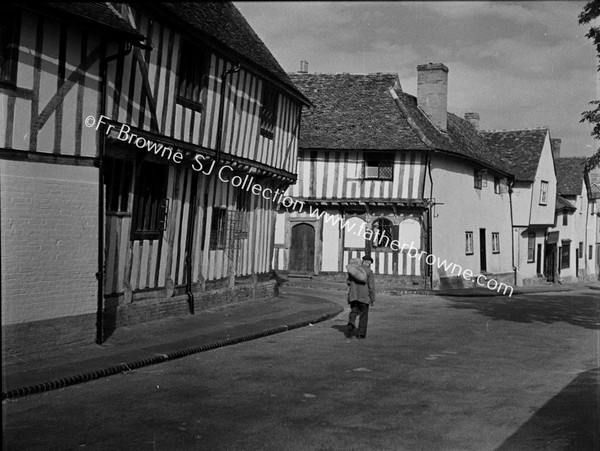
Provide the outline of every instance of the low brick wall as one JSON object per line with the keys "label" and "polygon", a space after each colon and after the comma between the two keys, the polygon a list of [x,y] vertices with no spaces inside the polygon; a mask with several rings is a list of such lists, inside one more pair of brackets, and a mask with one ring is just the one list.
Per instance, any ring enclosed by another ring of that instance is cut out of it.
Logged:
{"label": "low brick wall", "polygon": [[[379,284],[392,285],[395,287],[409,289],[425,289],[426,279],[424,276],[401,275],[379,274],[374,274],[376,286]],[[321,272],[318,276],[314,276],[310,279],[328,282],[332,282],[345,283],[347,279],[347,272]],[[289,277],[290,276],[280,270],[279,274]]]}
{"label": "low brick wall", "polygon": [[9,363],[12,357],[21,359],[34,358],[38,359],[51,356],[61,349],[95,343],[96,335],[96,314],[87,314],[85,315],[73,316],[18,324],[6,325],[2,327],[2,355]]}
{"label": "low brick wall", "polygon": [[[96,314],[86,314],[86,315],[74,316],[2,326],[2,355],[9,363],[11,359],[37,359],[53,355],[66,348],[92,344],[96,341]],[[166,297],[166,289],[135,293],[133,301],[126,304],[123,295],[106,299],[103,321],[104,340],[108,339],[116,328],[174,316],[186,316],[190,314],[188,296],[177,288],[172,297]],[[194,288],[195,308],[196,313],[202,310],[239,303],[270,299],[278,295],[278,289],[275,279],[259,282],[242,283],[232,288],[228,287],[204,291],[198,286]]]}
{"label": "low brick wall", "polygon": [[[174,291],[173,295],[169,297],[165,289],[146,291],[134,294],[132,302],[126,303],[123,295],[111,299],[107,299],[104,320],[104,338],[107,339],[113,333],[116,328],[160,319],[173,316],[186,316],[190,314],[189,300],[184,288],[178,286]],[[239,284],[232,287],[227,286],[224,279],[207,285],[208,290],[204,291],[200,285],[192,287],[195,314],[203,310],[217,307],[252,301],[269,299],[278,295],[276,280],[269,280],[253,283],[246,280]]]}

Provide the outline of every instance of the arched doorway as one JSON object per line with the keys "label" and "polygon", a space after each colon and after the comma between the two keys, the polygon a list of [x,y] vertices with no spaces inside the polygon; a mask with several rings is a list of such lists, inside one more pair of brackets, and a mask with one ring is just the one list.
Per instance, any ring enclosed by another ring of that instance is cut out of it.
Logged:
{"label": "arched doorway", "polygon": [[315,231],[314,227],[306,223],[300,223],[292,227],[291,236],[290,258],[289,267],[290,272],[314,273],[315,236]]}

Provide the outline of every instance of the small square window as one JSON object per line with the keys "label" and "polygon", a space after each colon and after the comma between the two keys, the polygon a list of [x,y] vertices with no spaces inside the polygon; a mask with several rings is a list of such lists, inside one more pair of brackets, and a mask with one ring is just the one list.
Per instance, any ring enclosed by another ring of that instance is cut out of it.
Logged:
{"label": "small square window", "polygon": [[393,160],[391,160],[389,155],[376,153],[365,153],[364,158],[364,179],[393,180]]}
{"label": "small square window", "polygon": [[260,134],[266,138],[273,139],[277,119],[278,93],[263,81],[262,103],[260,111]]}
{"label": "small square window", "polygon": [[465,233],[465,249],[466,255],[471,255],[474,253],[473,248],[473,233],[472,231],[468,231],[466,232]]}
{"label": "small square window", "polygon": [[541,181],[540,191],[540,195],[539,204],[542,205],[547,205],[548,192],[548,188],[549,184],[547,181]]}
{"label": "small square window", "polygon": [[500,253],[499,237],[499,233],[497,232],[492,232],[492,253]]}

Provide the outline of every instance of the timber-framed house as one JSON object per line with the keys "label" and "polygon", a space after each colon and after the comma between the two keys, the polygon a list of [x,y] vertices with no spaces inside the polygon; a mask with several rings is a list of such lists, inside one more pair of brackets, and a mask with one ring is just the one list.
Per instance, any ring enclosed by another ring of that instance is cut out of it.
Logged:
{"label": "timber-framed house", "polygon": [[16,4],[2,6],[0,52],[0,166],[2,257],[2,323],[6,349],[16,354],[28,352],[39,343],[47,343],[40,351],[57,344],[105,340],[116,326],[193,312],[214,305],[273,296],[277,288],[270,278],[277,202],[262,192],[283,192],[296,178],[298,132],[302,107],[309,104],[232,3],[167,3],[82,3]]}
{"label": "timber-framed house", "polygon": [[[391,282],[398,288],[441,288],[453,286],[474,286],[477,275],[509,282],[513,280],[512,266],[509,182],[512,176],[492,161],[484,141],[478,134],[478,114],[470,114],[464,120],[447,111],[447,67],[440,63],[418,66],[418,92],[416,97],[405,93],[396,74],[320,74],[298,73],[290,76],[315,106],[303,115],[299,149],[298,182],[288,189],[291,196],[303,202],[303,209],[280,207],[276,230],[274,268],[284,272],[340,278],[350,258],[370,255],[374,260],[372,268],[378,280]],[[460,272],[467,268],[471,275],[466,278]],[[456,263],[459,273],[450,271]]]}

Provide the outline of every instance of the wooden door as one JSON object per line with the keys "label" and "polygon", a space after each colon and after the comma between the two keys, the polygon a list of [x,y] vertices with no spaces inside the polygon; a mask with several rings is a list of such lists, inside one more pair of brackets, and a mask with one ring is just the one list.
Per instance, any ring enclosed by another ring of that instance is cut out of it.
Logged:
{"label": "wooden door", "polygon": [[315,236],[315,231],[314,227],[306,223],[301,223],[293,226],[291,236],[290,260],[289,269],[291,272],[314,273]]}

